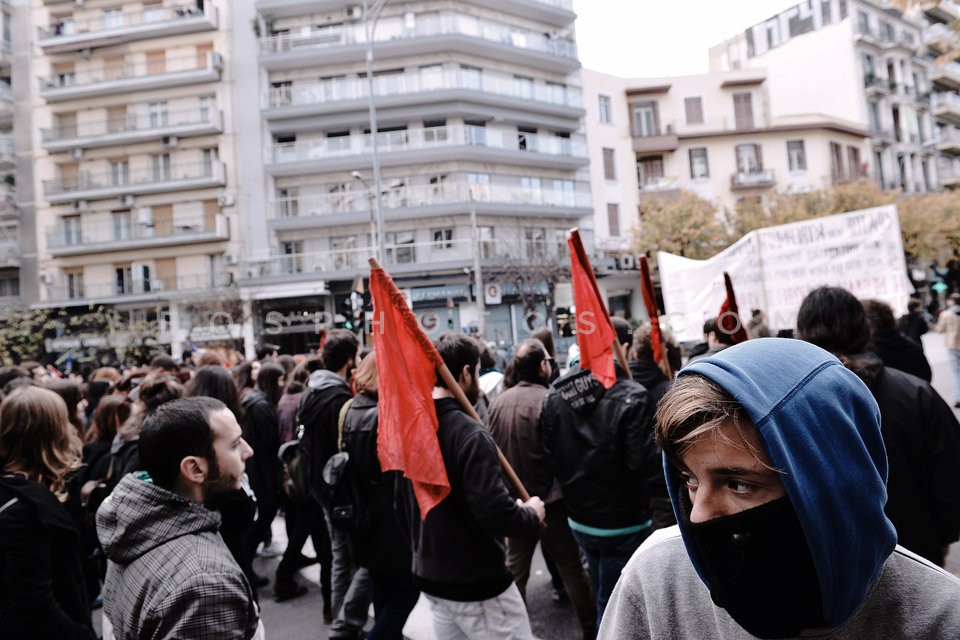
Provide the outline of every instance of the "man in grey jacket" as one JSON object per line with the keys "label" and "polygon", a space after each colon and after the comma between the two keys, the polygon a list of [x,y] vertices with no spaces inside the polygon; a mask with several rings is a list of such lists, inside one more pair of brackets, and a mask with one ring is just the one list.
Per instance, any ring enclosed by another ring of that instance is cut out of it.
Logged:
{"label": "man in grey jacket", "polygon": [[141,471],[126,475],[97,512],[97,533],[109,561],[104,588],[104,614],[116,638],[189,638],[199,640],[246,640],[261,636],[259,612],[251,587],[219,535],[220,515],[202,505],[230,490],[239,489],[245,463],[252,453],[232,412],[220,401],[203,396],[167,402],[145,421],[140,434]]}

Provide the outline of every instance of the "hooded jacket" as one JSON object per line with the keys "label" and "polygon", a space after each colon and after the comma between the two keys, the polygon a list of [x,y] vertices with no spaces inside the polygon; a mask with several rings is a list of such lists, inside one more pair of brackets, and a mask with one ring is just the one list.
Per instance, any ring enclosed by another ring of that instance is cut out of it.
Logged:
{"label": "hooded jacket", "polygon": [[327,488],[322,478],[322,470],[328,459],[337,452],[338,422],[341,408],[352,396],[349,384],[344,378],[329,370],[317,370],[310,375],[307,391],[302,396],[298,412],[299,424],[303,426],[303,435],[300,441],[301,459],[307,461],[307,473],[311,483],[314,499],[322,504],[327,503]]}
{"label": "hooded jacket", "polygon": [[[679,375],[699,374],[716,383],[746,409],[772,465],[777,468],[811,554],[821,592],[823,617],[829,628],[813,631],[812,635],[831,639],[888,638],[955,638],[960,625],[960,580],[896,545],[896,532],[884,512],[887,468],[878,407],[866,385],[834,357],[808,342],[772,338],[746,342],[684,368]],[[612,597],[598,637],[603,638],[694,638],[704,640],[752,637],[711,601],[704,565],[683,519],[679,519],[682,546],[674,528],[655,535],[630,561]],[[663,460],[674,510],[681,513],[680,492],[685,490],[677,470]]]}
{"label": "hooded jacket", "polygon": [[206,640],[250,639],[258,632],[259,612],[250,586],[219,535],[220,515],[201,505],[139,478],[139,474],[127,474],[97,512],[97,531],[109,562],[104,587],[104,613],[110,619],[117,639],[194,638]]}

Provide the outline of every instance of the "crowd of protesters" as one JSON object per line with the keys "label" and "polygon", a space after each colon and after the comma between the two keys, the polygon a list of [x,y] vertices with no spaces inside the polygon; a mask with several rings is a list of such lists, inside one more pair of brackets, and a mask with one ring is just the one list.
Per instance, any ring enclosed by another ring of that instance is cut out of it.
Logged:
{"label": "crowd of protesters", "polygon": [[[439,354],[482,421],[471,418],[442,379],[434,390],[439,444],[451,488],[444,501],[422,516],[412,484],[396,472],[382,472],[378,456],[378,371],[376,358],[349,330],[330,330],[317,354],[296,358],[264,348],[254,360],[230,367],[213,352],[178,362],[164,354],[131,371],[102,366],[85,377],[60,376],[35,362],[0,367],[0,636],[14,638],[96,638],[91,610],[103,606],[103,638],[254,638],[272,634],[261,623],[259,601],[268,592],[280,603],[307,595],[299,570],[320,563],[318,619],[329,625],[329,638],[398,638],[421,593],[429,600],[436,638],[532,638],[525,593],[534,551],[539,543],[558,600],[570,600],[583,637],[792,637],[816,629],[844,628],[839,637],[868,637],[871,629],[896,629],[906,637],[948,638],[960,627],[960,581],[941,571],[949,546],[960,537],[960,488],[953,473],[960,461],[960,423],[934,388],[920,337],[929,330],[944,332],[960,409],[960,294],[953,294],[938,320],[925,317],[917,300],[899,320],[884,302],[857,299],[843,288],[821,287],[808,294],[797,314],[796,340],[773,339],[761,310],[753,310],[745,345],[714,318],[704,324],[704,344],[688,352],[683,370],[678,345],[668,344],[666,364],[653,352],[651,327],[613,318],[616,339],[629,364],[608,387],[573,359],[562,375],[549,329],[522,342],[504,368],[487,345],[463,334],[444,334],[434,342]],[[288,543],[273,577],[260,575],[252,568],[256,553],[272,547],[272,525],[281,513]],[[533,497],[522,501],[501,474],[500,450]],[[937,604],[920,613],[910,587],[919,579]],[[828,549],[839,544],[852,558],[845,564]],[[824,443],[836,425],[843,444]],[[829,520],[850,517],[847,529]],[[303,554],[309,537],[316,555]],[[831,456],[846,455],[841,469]]]}

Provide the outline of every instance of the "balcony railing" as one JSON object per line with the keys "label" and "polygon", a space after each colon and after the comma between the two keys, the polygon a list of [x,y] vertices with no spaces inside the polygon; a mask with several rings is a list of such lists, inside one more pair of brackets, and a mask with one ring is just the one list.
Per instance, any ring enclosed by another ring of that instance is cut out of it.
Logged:
{"label": "balcony railing", "polygon": [[103,198],[121,195],[133,195],[210,187],[224,184],[224,165],[220,162],[204,162],[191,164],[175,164],[169,170],[145,168],[140,170],[95,172],[80,172],[68,178],[61,178],[43,181],[43,194],[52,203],[60,203],[78,199],[90,199]]}
{"label": "balcony railing", "polygon": [[155,246],[172,242],[186,243],[228,239],[226,220],[222,213],[208,219],[201,216],[161,220],[150,217],[139,219],[135,216],[98,223],[85,222],[78,226],[65,226],[62,222],[47,229],[47,246],[51,253],[63,254],[65,249],[74,254],[99,249],[106,245],[116,245],[120,248],[126,249],[141,245]]}
{"label": "balcony railing", "polygon": [[11,134],[0,134],[0,168],[6,167],[7,168],[11,167],[15,164],[16,158],[13,135]]}
{"label": "balcony railing", "polygon": [[[505,131],[470,125],[456,125],[423,129],[385,132],[378,133],[378,152],[384,154],[394,152],[457,146],[472,146],[496,149],[508,149],[557,156],[583,157],[587,154],[583,136],[564,138]],[[266,162],[272,164],[278,164],[364,154],[370,152],[371,134],[297,141],[288,143],[276,143],[268,148]]]}
{"label": "balcony railing", "polygon": [[124,299],[136,297],[161,298],[176,294],[202,293],[230,285],[229,273],[199,274],[177,277],[142,279],[135,279],[121,284],[116,282],[83,284],[76,285],[72,287],[64,285],[47,285],[48,301],[75,301]]}
{"label": "balcony railing", "polygon": [[[406,16],[385,17],[378,21],[374,42],[395,42],[399,40],[413,40],[439,36],[461,36],[504,45],[519,49],[573,60],[577,58],[576,45],[571,41],[530,30],[524,30],[501,23],[461,14],[415,16],[414,24],[410,25]],[[282,34],[260,38],[260,53],[266,55],[365,43],[365,31],[363,23],[357,23],[318,28],[295,34]]]}
{"label": "balcony railing", "polygon": [[681,188],[680,179],[675,176],[661,176],[659,177],[649,177],[645,179],[640,186],[641,193],[653,193],[677,190]]}
{"label": "balcony railing", "polygon": [[[427,72],[398,74],[374,77],[374,96],[381,97],[403,95],[422,95],[440,91],[467,90],[554,105],[583,108],[582,91],[576,87],[537,84],[527,85],[511,76],[488,71],[448,70],[436,73]],[[366,99],[368,94],[368,84],[366,78],[324,80],[322,81],[294,82],[293,86],[282,86],[269,89],[264,95],[264,109],[276,109]]]}
{"label": "balcony railing", "polygon": [[55,20],[49,27],[37,27],[38,43],[48,54],[99,46],[115,45],[125,42],[217,29],[217,8],[208,3],[205,11],[194,4],[186,4],[176,7],[151,6],[135,12],[111,12],[88,18]]}
{"label": "balcony railing", "polygon": [[143,58],[117,65],[105,65],[95,68],[82,67],[78,70],[66,70],[47,77],[41,77],[39,95],[49,101],[84,98],[117,93],[132,93],[136,91],[208,82],[218,79],[224,62],[219,52],[208,52],[204,55],[186,56],[165,59],[158,64]]}
{"label": "balcony railing", "polygon": [[0,267],[14,267],[20,265],[20,248],[17,238],[6,237],[0,239]]}
{"label": "balcony railing", "polygon": [[[320,274],[368,269],[367,260],[374,252],[370,246],[363,247],[279,255],[263,260],[248,261],[244,266],[243,272],[248,279],[283,277],[299,274],[313,278]],[[456,267],[472,263],[474,249],[470,238],[447,241],[393,244],[387,243],[384,250],[386,265],[401,271],[406,264],[415,269],[422,269],[424,264],[438,265],[443,263]],[[480,260],[499,265],[509,262],[523,263],[551,261],[561,263],[566,257],[566,245],[541,239],[526,240],[521,235],[514,240],[494,239],[479,242]],[[498,227],[497,232],[512,230]]]}
{"label": "balcony railing", "polygon": [[954,88],[960,87],[960,63],[953,62],[935,65],[931,71],[931,79]]}
{"label": "balcony railing", "polygon": [[[519,186],[485,185],[462,183],[447,183],[438,185],[426,185],[386,190],[381,199],[384,210],[433,206],[449,204],[489,203],[522,206],[570,207],[591,207],[589,190],[584,186],[567,189],[524,189]],[[271,218],[278,219],[304,218],[342,213],[369,213],[371,203],[367,193],[360,191],[351,191],[343,193],[282,198],[271,202]]]}
{"label": "balcony railing", "polygon": [[150,112],[145,108],[137,113],[128,113],[122,117],[55,127],[41,130],[41,137],[44,148],[51,150],[66,149],[78,147],[100,146],[156,138],[166,135],[201,135],[222,130],[222,117],[219,110],[207,108],[203,109],[196,108],[167,112]]}
{"label": "balcony railing", "polygon": [[731,177],[731,189],[752,188],[762,188],[772,186],[775,182],[773,170],[759,170],[761,171],[743,172],[734,173]]}
{"label": "balcony railing", "polygon": [[943,93],[937,93],[935,97],[935,110],[938,115],[948,113],[960,115],[960,96],[954,93],[941,92]]}

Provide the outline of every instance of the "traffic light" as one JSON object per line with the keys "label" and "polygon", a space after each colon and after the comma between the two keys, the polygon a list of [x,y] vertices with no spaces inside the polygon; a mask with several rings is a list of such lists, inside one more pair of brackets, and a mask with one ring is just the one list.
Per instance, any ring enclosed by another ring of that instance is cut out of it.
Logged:
{"label": "traffic light", "polygon": [[364,318],[363,307],[363,295],[354,291],[341,302],[341,312],[344,319],[343,324],[343,328],[356,332],[362,331]]}

